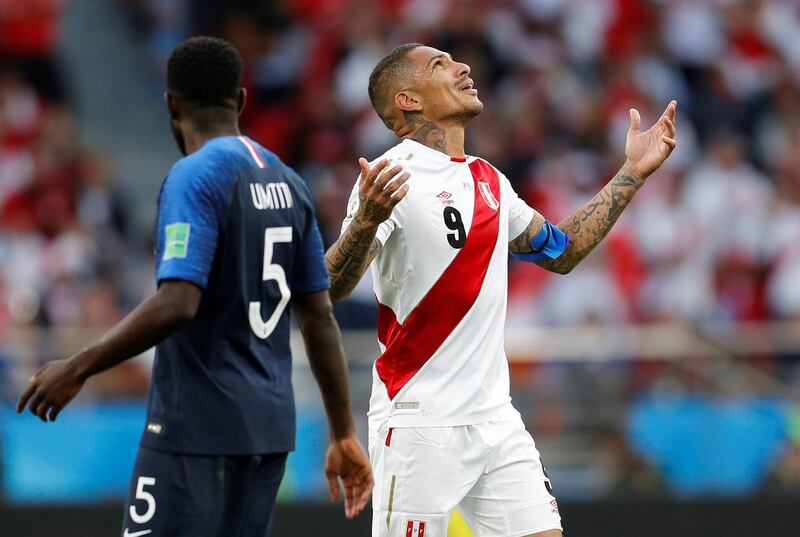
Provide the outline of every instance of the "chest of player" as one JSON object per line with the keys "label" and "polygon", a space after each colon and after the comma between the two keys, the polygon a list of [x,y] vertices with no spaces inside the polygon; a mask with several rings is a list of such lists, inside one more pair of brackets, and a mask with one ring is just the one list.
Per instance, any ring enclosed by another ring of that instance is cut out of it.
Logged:
{"label": "chest of player", "polygon": [[429,252],[439,256],[449,253],[454,254],[464,246],[472,226],[475,206],[475,181],[466,164],[453,164],[434,174],[427,174],[413,179],[406,200],[402,233],[419,256]]}

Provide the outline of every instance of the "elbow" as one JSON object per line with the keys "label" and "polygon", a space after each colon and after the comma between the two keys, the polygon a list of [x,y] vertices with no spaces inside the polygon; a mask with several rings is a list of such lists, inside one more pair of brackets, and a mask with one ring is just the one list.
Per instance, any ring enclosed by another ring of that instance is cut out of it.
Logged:
{"label": "elbow", "polygon": [[158,310],[163,316],[165,323],[175,327],[178,327],[194,319],[198,312],[202,296],[202,290],[195,285],[188,282],[170,281],[160,285],[156,297]]}
{"label": "elbow", "polygon": [[568,274],[575,268],[576,264],[571,264],[554,262],[546,265],[541,265],[545,268],[550,272],[560,275],[564,275]]}

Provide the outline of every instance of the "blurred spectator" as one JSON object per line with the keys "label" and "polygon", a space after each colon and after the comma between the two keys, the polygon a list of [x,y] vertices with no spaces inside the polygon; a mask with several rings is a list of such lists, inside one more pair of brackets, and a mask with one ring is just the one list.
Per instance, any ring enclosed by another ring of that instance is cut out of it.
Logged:
{"label": "blurred spectator", "polygon": [[66,100],[67,90],[62,69],[56,56],[56,49],[59,35],[61,19],[67,0],[0,0],[0,65],[11,66],[19,70],[42,96],[52,102],[61,103]]}

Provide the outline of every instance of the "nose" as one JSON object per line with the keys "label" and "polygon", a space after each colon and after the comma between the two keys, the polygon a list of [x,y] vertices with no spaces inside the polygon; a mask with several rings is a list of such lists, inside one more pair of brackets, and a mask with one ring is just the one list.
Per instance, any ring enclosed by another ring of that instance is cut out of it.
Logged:
{"label": "nose", "polygon": [[457,75],[459,78],[470,75],[471,69],[468,64],[459,62],[455,62],[457,73]]}

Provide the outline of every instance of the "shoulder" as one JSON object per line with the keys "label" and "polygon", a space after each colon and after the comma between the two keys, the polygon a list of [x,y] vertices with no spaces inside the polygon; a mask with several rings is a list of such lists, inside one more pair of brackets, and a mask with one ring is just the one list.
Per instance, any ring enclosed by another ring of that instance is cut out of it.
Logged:
{"label": "shoulder", "polygon": [[182,158],[175,163],[171,169],[167,178],[168,182],[172,181],[187,183],[187,186],[200,187],[210,183],[230,181],[235,177],[236,167],[236,161],[241,160],[235,150],[228,144],[212,140],[196,152]]}
{"label": "shoulder", "polygon": [[285,163],[275,154],[262,146],[258,146],[265,158],[265,163],[267,167],[277,172],[277,174],[281,179],[286,181],[306,205],[313,205],[313,196],[307,183],[295,169]]}
{"label": "shoulder", "polygon": [[402,142],[388,149],[382,154],[369,162],[370,168],[383,159],[390,160],[390,164],[400,161],[406,161],[410,163],[413,159],[414,156]]}
{"label": "shoulder", "polygon": [[215,206],[226,206],[231,186],[235,181],[237,173],[234,163],[232,150],[219,147],[215,144],[208,144],[198,151],[177,161],[170,170],[163,185],[161,195],[166,196],[166,200],[184,200],[188,198],[195,200],[202,200],[206,203]]}

